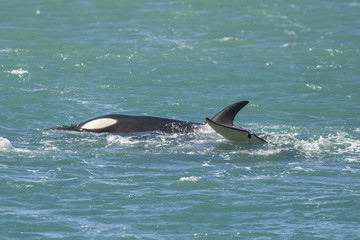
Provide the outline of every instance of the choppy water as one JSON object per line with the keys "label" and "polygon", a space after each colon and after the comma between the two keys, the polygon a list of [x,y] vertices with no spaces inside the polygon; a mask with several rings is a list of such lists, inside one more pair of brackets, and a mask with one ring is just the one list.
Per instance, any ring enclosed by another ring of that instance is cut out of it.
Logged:
{"label": "choppy water", "polygon": [[[360,120],[360,66],[360,3],[354,0],[288,1],[94,1],[40,1],[1,0],[0,16],[0,233],[3,239],[310,239],[357,239],[360,234]],[[240,100],[249,100],[251,104],[242,110],[236,120],[236,124],[267,135],[268,145],[243,146],[223,139],[208,127],[188,135],[127,135],[80,133],[46,130],[54,126],[73,123],[106,113],[145,114],[201,122],[207,117],[211,117],[227,105]]]}

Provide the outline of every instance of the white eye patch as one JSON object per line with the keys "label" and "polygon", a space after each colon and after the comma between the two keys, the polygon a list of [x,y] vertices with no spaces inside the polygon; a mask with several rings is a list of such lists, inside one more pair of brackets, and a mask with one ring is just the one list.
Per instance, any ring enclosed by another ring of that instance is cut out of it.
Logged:
{"label": "white eye patch", "polygon": [[96,119],[86,123],[81,127],[81,129],[88,130],[96,130],[105,128],[113,125],[117,123],[117,120],[110,118],[99,118],[101,119]]}

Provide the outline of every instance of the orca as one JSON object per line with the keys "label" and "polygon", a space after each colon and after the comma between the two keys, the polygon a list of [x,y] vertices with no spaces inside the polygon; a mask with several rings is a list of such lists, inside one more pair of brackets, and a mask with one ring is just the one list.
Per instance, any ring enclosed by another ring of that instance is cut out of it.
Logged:
{"label": "orca", "polygon": [[61,126],[55,129],[62,130],[83,131],[101,133],[105,132],[110,133],[132,133],[151,132],[174,133],[187,133],[195,131],[207,123],[213,130],[224,137],[229,140],[247,144],[262,143],[266,143],[266,140],[259,135],[247,129],[235,126],[233,123],[235,117],[240,110],[250,102],[248,101],[243,101],[232,104],[218,113],[211,119],[207,118],[205,119],[206,121],[202,123],[178,120],[152,116],[142,116],[118,114],[111,114],[99,116],[85,121],[67,126]]}

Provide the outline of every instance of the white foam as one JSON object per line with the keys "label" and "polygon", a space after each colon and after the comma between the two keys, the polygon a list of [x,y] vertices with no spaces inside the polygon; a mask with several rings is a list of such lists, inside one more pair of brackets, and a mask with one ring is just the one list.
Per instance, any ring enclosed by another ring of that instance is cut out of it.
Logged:
{"label": "white foam", "polygon": [[[269,143],[257,148],[249,148],[242,149],[242,153],[243,153],[255,156],[270,156],[279,154],[285,152],[296,154],[307,157],[315,157],[336,156],[344,154],[350,154],[347,161],[355,161],[360,152],[360,139],[356,136],[340,130],[329,134],[313,134],[313,130],[301,127],[287,126],[280,126],[276,125],[263,127],[263,126],[247,124],[250,126],[243,126],[258,132],[264,133],[267,136],[266,139]],[[359,131],[357,128],[355,132]]]}
{"label": "white foam", "polygon": [[360,159],[353,157],[348,157],[344,159],[346,160],[344,161],[350,162],[348,163],[356,162],[360,162]]}
{"label": "white foam", "polygon": [[305,86],[313,90],[322,90],[323,87],[322,86],[318,86],[313,84],[306,84]]}
{"label": "white foam", "polygon": [[0,53],[14,53],[18,54],[19,52],[23,52],[26,50],[22,49],[18,49],[7,48],[3,49],[0,49]]}
{"label": "white foam", "polygon": [[16,69],[9,71],[5,71],[14,75],[17,75],[21,78],[25,75],[30,73],[26,70],[24,70],[20,68],[21,69]]}
{"label": "white foam", "polygon": [[8,139],[1,137],[0,138],[0,150],[8,150],[13,149],[13,147],[11,143]]}
{"label": "white foam", "polygon": [[231,37],[224,37],[220,39],[217,39],[221,42],[224,42],[229,41],[235,38]]}
{"label": "white foam", "polygon": [[210,160],[209,162],[204,162],[202,165],[202,166],[207,167],[215,167],[215,165],[211,165],[209,164]]}
{"label": "white foam", "polygon": [[182,177],[178,180],[182,182],[184,181],[187,181],[196,182],[200,180],[201,178],[202,177],[191,176],[189,177]]}
{"label": "white foam", "polygon": [[313,156],[334,155],[339,155],[348,153],[351,154],[355,154],[360,153],[360,140],[342,131],[338,131],[338,132],[334,134],[330,134],[323,136],[318,136],[316,135],[308,139],[297,139],[296,135],[291,138],[289,137],[288,139],[284,138],[285,143],[277,143],[283,145],[293,145],[295,149],[305,156],[309,157]]}
{"label": "white foam", "polygon": [[13,51],[11,48],[8,48],[4,49],[0,49],[0,53],[9,53]]}
{"label": "white foam", "polygon": [[135,141],[131,139],[133,138],[127,137],[126,137],[118,135],[108,135],[106,139],[109,145],[115,144],[117,143],[121,145],[125,145],[134,144],[138,143],[140,141]]}

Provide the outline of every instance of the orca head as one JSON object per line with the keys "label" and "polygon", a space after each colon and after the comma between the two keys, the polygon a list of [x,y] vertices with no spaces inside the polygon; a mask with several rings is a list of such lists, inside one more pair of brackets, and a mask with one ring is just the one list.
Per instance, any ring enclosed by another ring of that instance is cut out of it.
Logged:
{"label": "orca head", "polygon": [[101,117],[99,118],[91,119],[81,124],[79,128],[80,130],[91,131],[97,131],[102,130],[106,128],[110,127],[114,125],[118,122],[116,119],[108,117]]}

